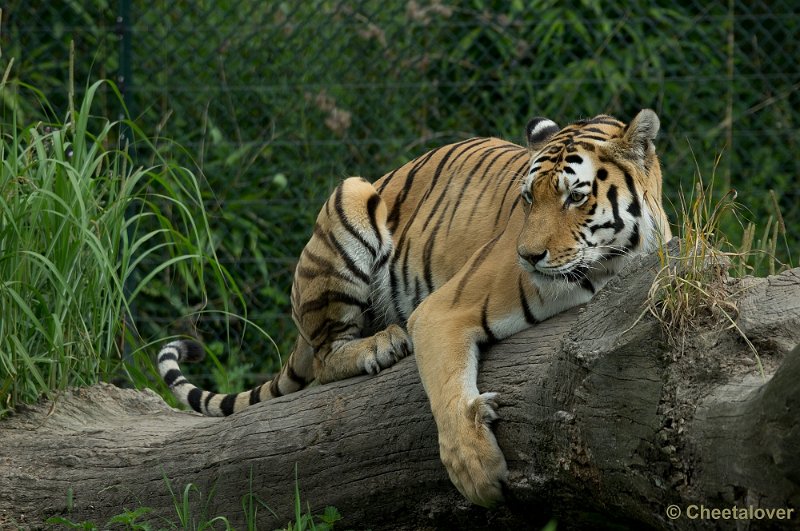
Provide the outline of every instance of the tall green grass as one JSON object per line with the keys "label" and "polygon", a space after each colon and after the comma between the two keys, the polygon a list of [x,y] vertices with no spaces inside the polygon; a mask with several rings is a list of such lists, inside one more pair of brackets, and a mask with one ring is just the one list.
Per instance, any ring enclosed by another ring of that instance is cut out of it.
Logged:
{"label": "tall green grass", "polygon": [[[203,210],[197,177],[191,171],[161,162],[149,167],[137,166],[130,147],[157,152],[148,138],[129,120],[113,121],[92,115],[93,103],[102,89],[123,101],[114,84],[102,80],[88,87],[81,102],[72,102],[63,124],[39,122],[31,125],[18,124],[14,109],[4,108],[0,141],[0,380],[0,417],[22,402],[29,402],[70,386],[88,385],[126,373],[129,379],[144,385],[154,369],[145,345],[140,344],[130,308],[141,291],[156,275],[174,280],[176,291],[199,293],[203,301],[207,283],[226,293],[238,293],[236,285],[214,259],[208,222]],[[0,90],[36,90],[21,84],[11,88],[3,81]],[[48,109],[46,98],[39,93],[42,109]]]}

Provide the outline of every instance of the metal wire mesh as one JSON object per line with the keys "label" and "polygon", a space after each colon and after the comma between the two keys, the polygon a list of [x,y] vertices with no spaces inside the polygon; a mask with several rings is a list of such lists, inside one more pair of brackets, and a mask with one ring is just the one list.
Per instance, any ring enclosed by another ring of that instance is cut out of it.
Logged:
{"label": "metal wire mesh", "polygon": [[[277,337],[292,337],[287,298],[294,261],[307,238],[319,205],[340,178],[352,174],[374,179],[430,147],[476,134],[518,139],[529,117],[542,114],[562,123],[603,112],[628,120],[643,106],[656,109],[663,125],[659,141],[668,198],[676,202],[679,188],[689,188],[696,172],[714,180],[719,191],[735,186],[754,219],[763,221],[773,212],[768,190],[775,188],[796,259],[800,216],[798,137],[800,89],[800,14],[791,0],[708,2],[581,2],[578,7],[553,0],[532,2],[327,0],[303,2],[210,2],[195,0],[110,4],[99,0],[89,7],[43,2],[12,2],[7,11],[2,43],[5,56],[17,54],[20,78],[55,93],[65,82],[67,41],[75,40],[83,77],[107,76],[121,80],[129,110],[145,131],[169,138],[186,147],[186,153],[169,153],[203,168],[220,255],[246,289],[251,317]],[[141,306],[146,320],[168,319],[146,304]]]}

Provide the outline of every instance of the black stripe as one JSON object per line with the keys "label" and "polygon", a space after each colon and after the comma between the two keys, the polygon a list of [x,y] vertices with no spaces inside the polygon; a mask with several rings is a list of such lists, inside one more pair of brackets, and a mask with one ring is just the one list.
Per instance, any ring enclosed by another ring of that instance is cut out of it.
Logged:
{"label": "black stripe", "polygon": [[[481,140],[480,138],[472,138],[447,146],[435,150],[436,153],[442,149],[448,148],[442,159],[438,164],[432,179],[430,181],[431,184],[421,200],[419,200],[414,210],[409,222],[404,229],[400,239],[403,239],[410,224],[417,218],[420,208],[430,194],[443,167],[454,151],[469,143]],[[413,181],[413,176],[409,175],[400,196],[395,202],[389,220],[399,219],[399,205],[404,202],[408,194],[408,189]],[[434,152],[433,150],[420,164],[412,169],[414,176],[429,160]]]}
{"label": "black stripe", "polygon": [[212,398],[216,396],[216,393],[210,392],[208,392],[205,399],[203,404],[204,410],[208,415],[209,409],[209,404]]}
{"label": "black stripe", "polygon": [[485,154],[471,171],[462,186],[451,213],[448,223],[447,233],[449,233],[456,214],[458,211],[463,209],[462,201],[465,193],[478,171],[490,154],[499,151],[486,166],[478,180],[485,180],[484,185],[479,193],[475,194],[473,204],[470,215],[467,220],[467,224],[471,222],[471,219],[487,188],[493,182],[498,182],[487,178],[492,167],[499,159],[509,151],[508,146],[495,146],[497,147],[487,149]]}
{"label": "black stripe", "polygon": [[177,369],[170,369],[163,377],[164,382],[168,385],[168,387],[172,388],[175,382],[178,378],[182,376],[181,370]]}
{"label": "black stripe", "polygon": [[610,117],[606,115],[602,115],[597,117],[586,122],[588,124],[597,124],[608,125],[618,127],[623,127],[623,123]]}
{"label": "black stripe", "polygon": [[625,181],[632,199],[630,204],[627,209],[629,213],[635,217],[639,217],[641,214],[641,209],[635,186],[634,181],[631,175],[625,170],[624,175]]}
{"label": "black stripe", "polygon": [[582,136],[584,132],[598,133],[599,134],[604,135],[608,137],[609,133],[601,129],[594,127],[585,127],[580,130],[580,131],[578,136]]}
{"label": "black stripe", "polygon": [[388,261],[392,254],[389,249],[384,254],[380,256],[373,266],[373,273],[377,272],[383,269]]}
{"label": "black stripe", "polygon": [[526,298],[524,290],[522,277],[520,275],[518,284],[519,290],[520,304],[522,308],[525,319],[528,324],[533,325],[539,323],[539,320],[535,318]]}
{"label": "black stripe", "polygon": [[282,396],[280,389],[278,384],[279,380],[277,377],[270,382],[270,388],[269,386],[270,394],[274,397],[278,397]]}
{"label": "black stripe", "polygon": [[301,305],[300,310],[301,314],[308,312],[317,311],[326,308],[335,302],[358,307],[363,311],[367,306],[367,302],[361,300],[348,293],[331,290],[326,290],[319,297],[305,302]]}
{"label": "black stripe", "polygon": [[306,383],[306,380],[298,375],[290,363],[292,360],[290,359],[287,363],[287,368],[285,373],[288,378],[293,382],[303,387]]}
{"label": "black stripe", "polygon": [[[334,264],[326,263],[324,260],[307,250],[304,250],[304,255],[309,255],[309,258],[318,265],[323,264],[321,269],[316,269],[303,266],[302,263],[298,264],[297,268],[295,272],[297,277],[305,279],[313,279],[327,276],[328,277],[334,277],[350,283],[360,285],[359,282],[339,271],[332,265]],[[317,264],[316,259],[321,262]]]}
{"label": "black stripe", "polygon": [[[490,176],[489,171],[501,157],[512,150],[508,149],[502,153],[498,154],[496,158],[491,161],[484,172],[483,179],[485,179],[486,183],[473,202],[471,210],[467,220],[467,224],[471,223],[479,205],[494,204],[494,199],[499,189],[499,184],[503,183],[505,175],[504,172],[511,162],[516,160],[521,155],[518,153],[508,159],[501,168],[500,170],[491,172],[491,176],[496,176],[496,178],[486,178]],[[490,200],[483,200],[485,194],[491,184],[494,184],[494,191]],[[515,173],[514,177],[507,180],[512,184],[516,181],[518,176]],[[527,149],[520,154],[523,156],[527,154]]]}
{"label": "black stripe", "polygon": [[423,300],[423,296],[421,290],[419,279],[415,277],[414,282],[414,295],[413,302],[414,308],[418,307]]}
{"label": "black stripe", "polygon": [[608,176],[608,172],[606,169],[602,168],[597,171],[597,179],[604,181],[606,180]]}
{"label": "black stripe", "polygon": [[397,168],[384,176],[380,181],[377,188],[378,192],[381,193],[389,183],[394,176],[396,175],[400,168]]}
{"label": "black stripe", "polygon": [[[315,328],[308,336],[314,344],[311,346],[319,346],[331,337],[341,336],[346,331],[353,329],[358,332],[359,327],[357,324],[348,322],[341,321],[337,319],[325,319],[322,323]],[[306,383],[302,380],[299,380],[303,383]]]}
{"label": "black stripe", "polygon": [[327,232],[323,229],[319,223],[315,223],[313,229],[313,235],[316,236],[322,240],[327,243],[328,236]]}
{"label": "black stripe", "polygon": [[[476,137],[463,142],[463,149],[453,157],[448,164],[448,168],[452,167],[458,161],[463,158],[467,158],[479,147],[487,143],[492,141],[492,138]],[[431,185],[430,190],[433,190],[436,184],[436,181],[441,174],[441,173],[437,167],[437,175],[434,175]]]}
{"label": "black stripe", "polygon": [[635,249],[638,245],[640,241],[639,225],[636,222],[633,226],[633,230],[628,243],[626,247],[627,249],[631,250]]}
{"label": "black stripe", "polygon": [[[402,167],[411,166],[407,174],[400,192],[394,202],[391,212],[389,213],[387,222],[391,227],[398,219],[401,206],[405,202],[414,182],[415,177],[419,170],[426,165],[436,152],[444,148],[444,146],[435,149],[411,161]],[[379,193],[382,192],[386,183],[382,183],[379,189]]]}
{"label": "black stripe", "polygon": [[169,350],[161,352],[158,357],[158,363],[161,363],[165,361],[173,361],[178,362],[178,357],[175,352],[171,350],[171,346]]}
{"label": "black stripe", "polygon": [[578,147],[590,152],[595,152],[595,145],[590,143],[577,140],[572,144],[571,148],[576,151]]}
{"label": "black stripe", "polygon": [[[496,151],[504,148],[506,146],[497,146],[485,149],[480,157],[469,171],[466,178],[462,182],[458,197],[455,202],[456,208],[453,209],[453,213],[460,204],[464,194],[478,171],[489,156]],[[442,187],[442,191],[430,212],[425,222],[425,226],[429,224],[432,218],[439,209],[442,202],[447,195],[449,189],[449,185],[457,173],[453,173],[450,178],[448,185]]]}
{"label": "black stripe", "polygon": [[618,198],[616,185],[611,185],[607,193],[607,197],[612,207],[612,211],[614,219],[614,223],[613,225],[615,234],[619,232],[624,228],[624,224],[619,214]]}
{"label": "black stripe", "polygon": [[555,155],[558,154],[557,158],[555,157],[551,158],[551,160],[562,161],[562,155],[561,153],[564,147],[564,142],[568,143],[572,140],[571,134],[570,136],[565,137],[564,141],[565,142],[559,141],[556,145],[552,145],[547,151],[547,153]]}
{"label": "black stripe", "polygon": [[381,202],[380,195],[374,194],[370,196],[367,202],[367,210],[371,225],[378,241],[379,246],[383,244],[381,234],[379,230],[378,223],[376,217],[376,211]]}
{"label": "black stripe", "polygon": [[260,384],[258,387],[254,388],[250,391],[249,404],[252,405],[260,402],[260,391],[262,386]]}
{"label": "black stripe", "polygon": [[[505,191],[504,189],[503,201],[512,187],[515,185],[521,186],[525,176],[525,171],[531,161],[526,160],[519,170],[513,171],[510,173],[514,176],[510,179],[509,178]],[[514,163],[520,158],[525,156],[528,152],[523,152],[523,153],[516,155],[506,162],[502,168],[497,172],[501,175],[505,174],[506,171],[509,166]],[[499,208],[502,209],[502,201]]]}
{"label": "black stripe", "polygon": [[[402,271],[403,289],[405,293],[408,293],[408,288],[410,284],[409,265],[409,258],[411,243],[406,243],[402,266]],[[393,295],[396,295],[397,293],[393,291]]]}
{"label": "black stripe", "polygon": [[[358,242],[362,244],[373,257],[377,255],[377,250],[372,247],[361,234],[361,232],[352,225],[349,220],[343,206],[343,185],[340,185],[335,192],[334,203],[334,208],[341,224]],[[330,233],[332,238],[334,233]]]}
{"label": "black stripe", "polygon": [[[509,182],[497,211],[494,221],[494,224],[497,225],[503,212],[503,207],[511,189],[514,184],[521,184],[521,182],[516,180]],[[527,166],[527,160],[519,171],[515,173],[520,175],[524,170],[525,166]],[[520,193],[515,194],[516,198],[520,198],[522,197]]]}
{"label": "black stripe", "polygon": [[333,276],[352,283],[352,278],[346,276],[335,270],[325,270],[306,267],[301,264],[298,264],[295,274],[298,278],[305,279],[313,279],[328,275],[329,276]]}
{"label": "black stripe", "polygon": [[586,277],[583,277],[580,282],[580,286],[584,289],[588,291],[593,294],[595,293],[595,288],[591,281]]}
{"label": "black stripe", "polygon": [[565,160],[568,163],[576,163],[580,164],[583,162],[583,158],[578,155],[568,155]]}
{"label": "black stripe", "polygon": [[228,416],[234,413],[234,405],[236,400],[237,394],[226,394],[220,404],[220,410],[224,416]]}
{"label": "black stripe", "polygon": [[498,339],[492,331],[488,322],[488,306],[489,298],[488,295],[484,302],[482,310],[481,319],[481,325],[486,339],[482,342],[482,346],[489,346],[498,342]]}
{"label": "black stripe", "polygon": [[467,282],[470,280],[479,267],[485,260],[499,239],[499,235],[488,242],[479,250],[477,255],[474,260],[470,263],[469,268],[459,282],[457,287],[455,296],[452,303],[452,306],[456,306],[459,301]]}
{"label": "black stripe", "polygon": [[521,202],[522,198],[522,196],[521,195],[517,195],[514,201],[511,206],[511,212],[518,207]]}
{"label": "black stripe", "polygon": [[613,228],[615,233],[619,233],[624,227],[624,223],[619,215],[619,210],[617,198],[617,189],[616,185],[610,185],[607,194],[607,198],[612,208],[613,221],[609,221],[602,224],[591,225],[587,227],[593,235],[599,229]]}
{"label": "black stripe", "polygon": [[200,402],[202,395],[202,390],[196,387],[192,388],[187,395],[187,401],[191,408],[196,412],[203,413]]}
{"label": "black stripe", "polygon": [[301,260],[304,255],[312,262],[319,267],[326,271],[333,270],[337,270],[333,263],[305,248],[301,256]]}
{"label": "black stripe", "polygon": [[587,140],[585,139],[603,141],[609,140],[610,136],[604,136],[590,135],[586,135],[582,134],[577,137],[581,140]]}
{"label": "black stripe", "polygon": [[[442,186],[442,190],[430,211],[425,221],[425,225],[429,224],[432,218],[437,212],[447,194],[450,184],[459,172],[451,172],[446,185]],[[451,150],[438,166],[431,181],[431,184],[428,191],[420,202],[420,205],[426,201],[433,192],[435,186],[443,171],[443,167],[446,160],[454,151]],[[448,167],[452,166],[456,161],[463,157],[468,156],[478,147],[492,139],[487,138],[483,139],[479,138],[474,140],[480,141],[467,146],[453,158]]]}
{"label": "black stripe", "polygon": [[563,169],[564,173],[565,173],[573,175],[575,174],[575,170],[568,166],[565,166]]}
{"label": "black stripe", "polygon": [[360,269],[356,263],[348,253],[344,247],[332,233],[328,235],[329,241],[337,251],[339,255],[343,260],[348,270],[356,277],[366,284],[370,284],[370,279],[369,275]]}
{"label": "black stripe", "polygon": [[423,262],[423,273],[428,293],[432,293],[435,288],[432,276],[433,250],[438,232],[441,226],[441,217],[437,222],[430,234],[423,249],[423,254],[422,258]]}

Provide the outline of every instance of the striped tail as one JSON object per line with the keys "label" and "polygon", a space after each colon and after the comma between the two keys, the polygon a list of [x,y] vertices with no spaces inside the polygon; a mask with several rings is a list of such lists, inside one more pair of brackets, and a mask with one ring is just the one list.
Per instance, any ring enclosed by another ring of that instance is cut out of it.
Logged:
{"label": "striped tail", "polygon": [[[279,383],[289,367],[289,362],[284,366],[280,374],[270,381],[256,387],[251,390],[232,394],[220,394],[200,389],[188,381],[181,372],[179,362],[198,362],[204,358],[204,349],[198,342],[186,340],[178,340],[169,343],[160,350],[157,358],[158,368],[162,378],[179,401],[201,414],[209,416],[227,416],[242,410],[250,405],[282,395]],[[304,386],[295,383],[293,391]]]}

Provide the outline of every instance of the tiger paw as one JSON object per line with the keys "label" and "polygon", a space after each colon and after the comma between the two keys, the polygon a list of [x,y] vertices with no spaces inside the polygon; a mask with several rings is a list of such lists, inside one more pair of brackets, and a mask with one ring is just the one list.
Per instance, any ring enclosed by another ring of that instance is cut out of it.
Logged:
{"label": "tiger paw", "polygon": [[376,374],[382,370],[387,368],[394,364],[401,359],[409,355],[413,350],[412,343],[409,335],[402,327],[393,324],[382,331],[377,333],[373,336],[374,346],[366,351],[361,360],[361,366],[364,371],[369,374]]}
{"label": "tiger paw", "polygon": [[498,418],[495,411],[497,393],[484,393],[471,400],[464,410],[448,413],[449,417],[440,423],[439,441],[441,458],[453,483],[463,495],[473,503],[486,507],[490,507],[503,500],[502,487],[506,481],[508,473],[505,459],[490,428],[491,422]]}

